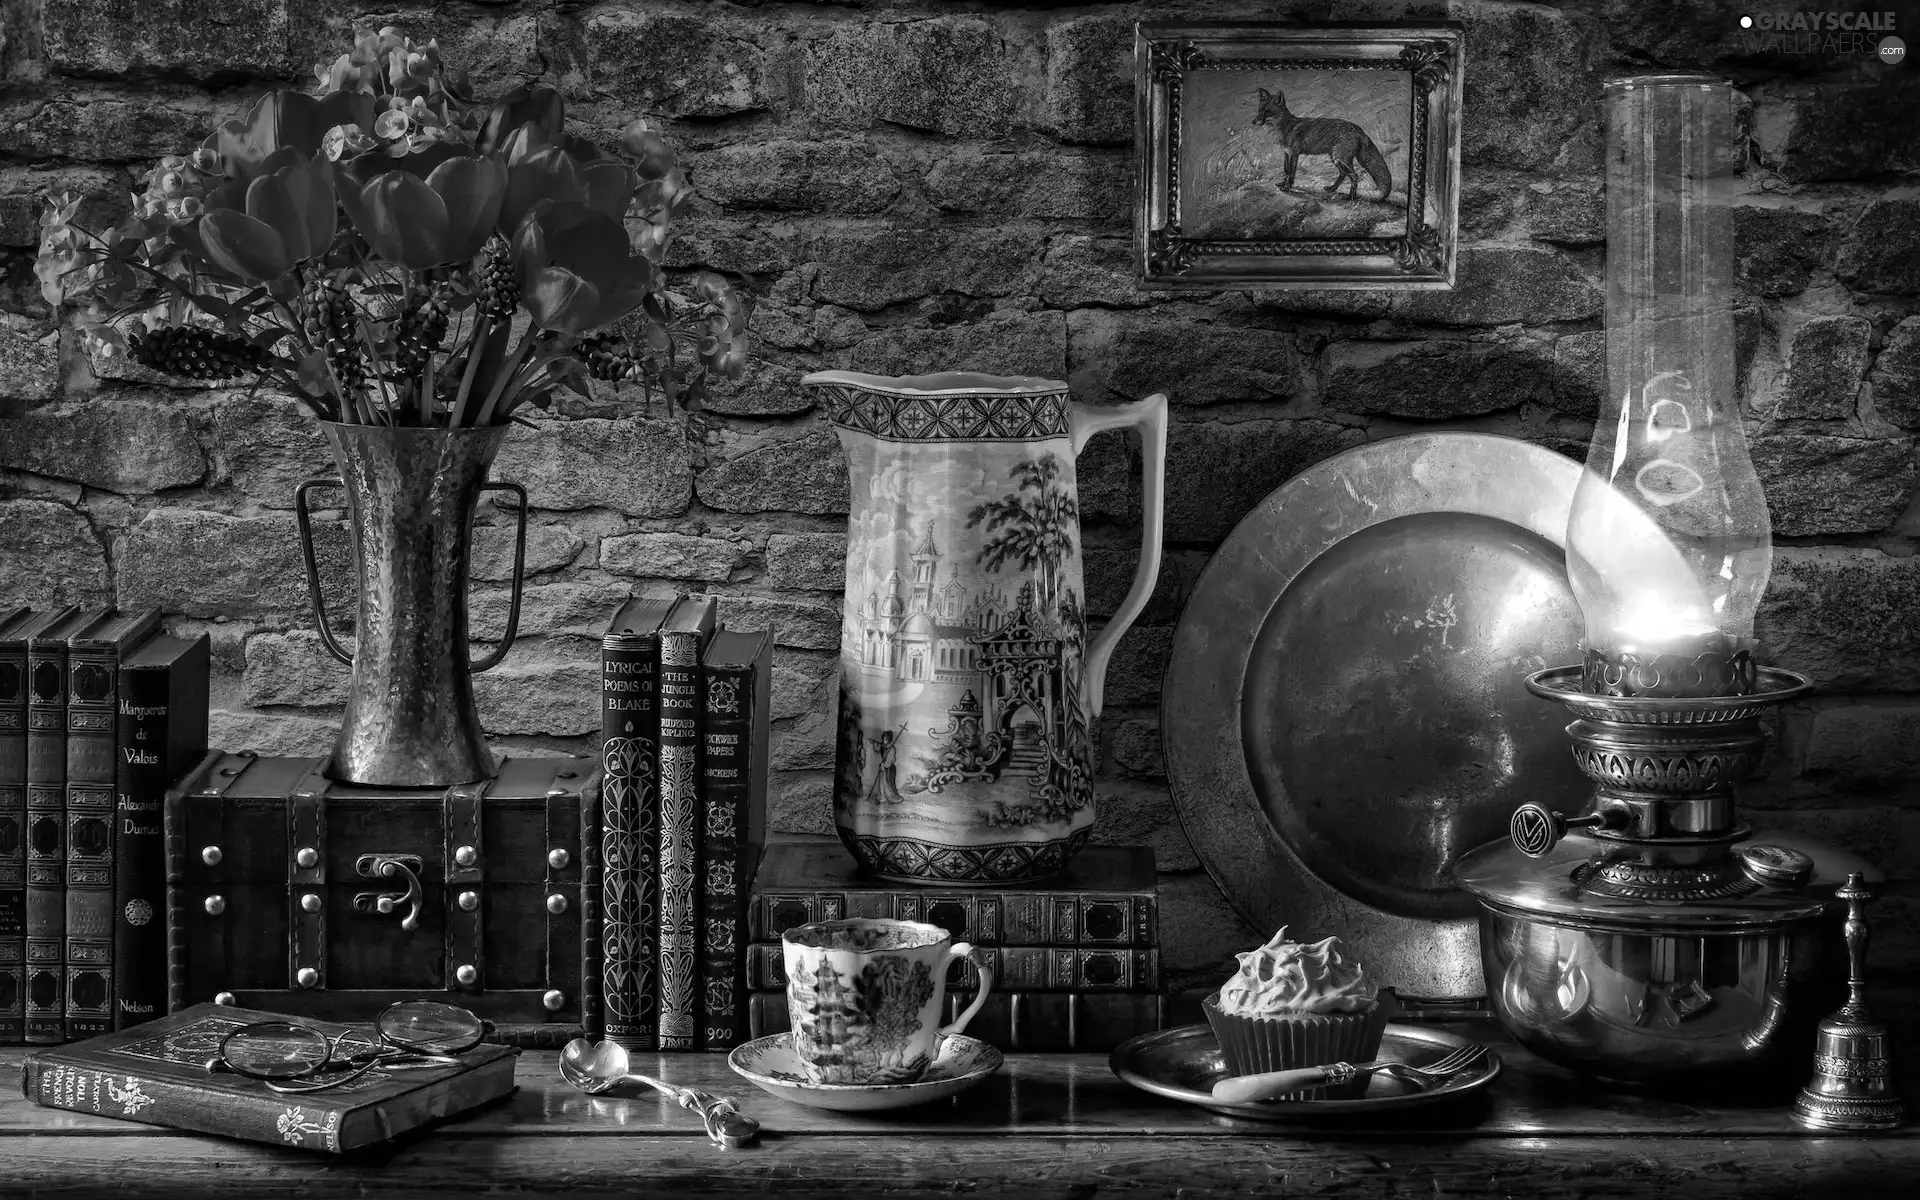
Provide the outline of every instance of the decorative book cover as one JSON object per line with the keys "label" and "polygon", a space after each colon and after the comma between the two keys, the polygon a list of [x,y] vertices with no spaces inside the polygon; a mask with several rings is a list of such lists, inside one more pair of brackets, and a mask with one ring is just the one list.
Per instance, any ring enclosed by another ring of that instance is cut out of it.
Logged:
{"label": "decorative book cover", "polygon": [[26,1007],[25,1040],[30,1044],[56,1044],[65,1040],[65,814],[68,675],[68,639],[106,618],[107,610],[72,610],[28,640],[27,778]]}
{"label": "decorative book cover", "polygon": [[[995,990],[1042,992],[1129,992],[1158,991],[1160,984],[1160,954],[1157,949],[1124,947],[975,947],[992,972]],[[755,943],[747,948],[747,988],[754,991],[783,989],[786,985],[783,946],[779,943]],[[979,987],[979,972],[970,960],[955,960],[948,971],[948,987],[971,992]]]}
{"label": "decorative book cover", "polygon": [[[964,1032],[1007,1052],[1108,1052],[1131,1037],[1166,1027],[1167,997],[1151,993],[1105,993],[1003,992],[994,990]],[[749,999],[751,1035],[755,1038],[790,1030],[789,1016],[785,992],[753,992]],[[974,999],[970,992],[948,992],[943,1020],[953,1020]]]}
{"label": "decorative book cover", "polygon": [[112,976],[115,1029],[155,1019],[167,1012],[166,850],[163,827],[164,801],[169,786],[203,774],[221,756],[208,753],[210,641],[206,633],[190,639],[160,633],[121,660],[116,713],[118,751],[115,791]]}
{"label": "decorative book cover", "polygon": [[711,596],[682,597],[661,628],[658,703],[660,724],[659,773],[659,994],[658,1043],[661,1050],[691,1050],[697,1047],[698,809],[701,707],[699,655],[715,624],[716,602]]}
{"label": "decorative book cover", "polygon": [[838,843],[830,838],[783,837],[772,840],[761,863],[749,910],[750,940],[775,943],[786,929],[812,921],[857,917],[883,917],[930,922],[975,945],[1106,946],[1156,946],[1157,891],[1153,854],[1148,847],[1088,846],[1073,857],[1066,871],[1054,879],[1013,889],[905,887],[863,877]]}
{"label": "decorative book cover", "polygon": [[[465,1112],[513,1092],[517,1049],[485,1043],[459,1056],[458,1066],[376,1067],[361,1078],[326,1091],[292,1096],[275,1092],[265,1083],[229,1074],[209,1075],[204,1066],[229,1031],[249,1022],[278,1018],[273,1014],[203,1002],[158,1020],[62,1047],[27,1054],[22,1077],[23,1094],[41,1105],[295,1148],[340,1153],[384,1142],[433,1122]],[[348,1025],[294,1017],[340,1040],[341,1053],[352,1054],[371,1047],[371,1036]]]}
{"label": "decorative book cover", "polygon": [[154,634],[161,618],[157,606],[141,612],[114,614],[69,641],[66,768],[65,965],[65,1040],[79,1040],[112,1030],[115,1010],[113,991],[116,754],[119,665],[122,658]]}
{"label": "decorative book cover", "polygon": [[22,608],[8,613],[0,623],[0,1045],[24,1042],[26,891],[26,771],[27,637],[60,615],[56,612],[34,615]]}
{"label": "decorative book cover", "polygon": [[699,1048],[709,1050],[728,1049],[746,1039],[744,997],[745,899],[765,836],[765,802],[769,751],[772,636],[768,631],[739,632],[723,628],[714,635],[703,660],[704,714],[701,802],[700,965],[701,970]]}
{"label": "decorative book cover", "polygon": [[601,958],[605,1012],[604,1035],[631,1051],[657,1049],[657,863],[658,847],[656,783],[659,723],[657,710],[658,628],[678,599],[670,595],[629,599],[615,614],[602,641],[603,808],[602,845],[603,896]]}

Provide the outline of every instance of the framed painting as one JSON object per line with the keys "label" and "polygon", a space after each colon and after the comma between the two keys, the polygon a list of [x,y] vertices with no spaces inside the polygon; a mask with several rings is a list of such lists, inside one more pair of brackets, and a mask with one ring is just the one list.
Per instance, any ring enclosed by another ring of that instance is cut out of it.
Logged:
{"label": "framed painting", "polygon": [[1461,30],[1453,24],[1369,28],[1145,22],[1136,25],[1137,171],[1135,258],[1142,287],[1162,289],[1448,289],[1453,283],[1456,257],[1462,62]]}

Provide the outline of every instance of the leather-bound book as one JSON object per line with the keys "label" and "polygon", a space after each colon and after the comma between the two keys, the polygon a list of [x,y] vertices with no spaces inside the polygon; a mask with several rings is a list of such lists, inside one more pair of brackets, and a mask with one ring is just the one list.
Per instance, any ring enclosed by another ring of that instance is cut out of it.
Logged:
{"label": "leather-bound book", "polygon": [[[1166,1027],[1168,997],[1153,993],[1107,993],[1005,992],[994,990],[963,1032],[1007,1052],[1108,1052],[1134,1036]],[[790,1024],[785,992],[752,992],[749,1005],[752,1037],[788,1032]],[[948,992],[944,1020],[952,1021],[974,1000],[972,992]]]}
{"label": "leather-bound book", "polygon": [[[460,1066],[421,1070],[377,1067],[348,1086],[298,1095],[275,1093],[266,1082],[205,1069],[226,1034],[245,1023],[282,1018],[273,1014],[202,1002],[159,1020],[62,1047],[28,1053],[23,1072],[23,1092],[40,1105],[306,1150],[340,1153],[378,1144],[505,1096],[513,1090],[517,1048],[484,1043],[458,1056]],[[305,1018],[292,1018],[340,1041],[344,1054],[372,1048],[367,1032],[344,1025]]]}
{"label": "leather-bound book", "polygon": [[707,1050],[725,1050],[747,1039],[743,969],[746,944],[745,902],[765,836],[765,808],[769,752],[772,637],[768,631],[738,632],[722,628],[712,637],[703,660],[704,713],[701,806],[699,1046]]}
{"label": "leather-bound book", "polygon": [[65,1040],[65,906],[66,848],[65,823],[69,639],[108,617],[106,609],[73,610],[28,639],[27,786],[28,835],[26,915],[26,1041],[30,1044],[56,1044]]}
{"label": "leather-bound book", "polygon": [[[1161,984],[1160,953],[1158,949],[1130,947],[1015,947],[979,946],[974,951],[993,973],[994,987],[1012,992],[1157,992]],[[747,987],[750,991],[783,989],[787,984],[782,943],[752,943],[747,949]],[[979,987],[979,970],[970,959],[957,959],[948,968],[948,987],[969,992]]]}
{"label": "leather-bound book", "polygon": [[658,964],[660,1050],[693,1050],[698,1044],[697,964],[700,735],[701,717],[700,659],[705,642],[714,630],[717,604],[711,596],[681,598],[661,627],[658,685],[660,726],[659,819],[660,938]]}
{"label": "leather-bound book", "polygon": [[1151,948],[1157,945],[1157,880],[1151,848],[1090,845],[1074,856],[1063,873],[1045,881],[1005,888],[900,885],[863,876],[838,842],[827,838],[784,836],[771,840],[755,883],[749,912],[751,940],[772,943],[787,929],[807,922],[855,917],[878,917],[929,922],[946,928],[955,940],[981,945],[1070,947],[1119,946]]}
{"label": "leather-bound book", "polygon": [[26,636],[56,614],[36,614],[17,608],[0,619],[0,1046],[24,1041],[25,977],[26,799]]}
{"label": "leather-bound book", "polygon": [[112,1030],[115,1010],[113,990],[115,835],[115,792],[117,780],[117,700],[120,660],[153,635],[161,621],[158,607],[139,612],[114,614],[69,640],[66,766],[65,969],[64,1019],[66,1041],[92,1037]]}
{"label": "leather-bound book", "polygon": [[115,1028],[125,1028],[163,1016],[167,1008],[166,850],[163,825],[165,795],[175,781],[201,776],[219,756],[208,752],[210,641],[205,633],[193,638],[157,634],[120,663],[116,718],[117,738],[112,903],[112,988]]}
{"label": "leather-bound book", "polygon": [[631,598],[615,613],[604,636],[602,650],[602,932],[600,945],[605,1035],[629,1050],[657,1050],[658,875],[657,785],[659,724],[657,708],[658,631],[678,598],[672,595]]}

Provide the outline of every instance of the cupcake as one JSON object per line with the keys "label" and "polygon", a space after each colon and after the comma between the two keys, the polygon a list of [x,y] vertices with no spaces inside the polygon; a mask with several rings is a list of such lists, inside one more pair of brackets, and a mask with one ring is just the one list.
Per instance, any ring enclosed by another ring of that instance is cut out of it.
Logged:
{"label": "cupcake", "polygon": [[[1359,964],[1344,953],[1337,936],[1309,944],[1288,941],[1284,926],[1269,942],[1255,950],[1238,955],[1238,972],[1202,1004],[1229,1073],[1237,1076],[1341,1062],[1366,1063],[1375,1059],[1384,1032],[1391,994],[1384,998]],[[1291,1100],[1360,1098],[1367,1090],[1367,1077],[1346,1083],[1308,1089],[1282,1097]]]}

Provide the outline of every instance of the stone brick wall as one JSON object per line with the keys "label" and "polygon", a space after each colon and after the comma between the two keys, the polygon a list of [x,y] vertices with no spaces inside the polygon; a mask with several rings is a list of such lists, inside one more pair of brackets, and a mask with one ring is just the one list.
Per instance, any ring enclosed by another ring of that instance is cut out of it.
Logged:
{"label": "stone brick wall", "polygon": [[[760,297],[753,373],[689,426],[612,403],[511,434],[497,474],[526,483],[535,504],[521,642],[478,686],[487,726],[508,752],[589,752],[596,724],[595,633],[618,598],[658,582],[721,593],[727,620],[776,629],[777,827],[826,829],[846,481],[839,449],[794,382],[816,365],[896,372],[948,367],[1066,376],[1083,399],[1114,402],[1166,388],[1176,402],[1167,503],[1168,561],[1152,605],[1115,660],[1102,739],[1100,838],[1153,844],[1164,870],[1166,960],[1178,980],[1215,977],[1255,935],[1232,917],[1186,843],[1165,791],[1155,707],[1172,625],[1210,550],[1267,491],[1328,453],[1409,430],[1443,427],[1508,432],[1581,457],[1600,389],[1603,234],[1597,96],[1608,72],[1708,68],[1734,74],[1750,97],[1754,165],[1738,217],[1745,403],[1781,546],[1761,629],[1776,660],[1815,674],[1821,691],[1783,715],[1765,777],[1747,793],[1755,820],[1828,836],[1876,858],[1896,880],[1875,945],[1881,966],[1920,984],[1920,572],[1914,436],[1920,413],[1920,66],[1841,68],[1830,58],[1754,51],[1739,40],[1740,5],[1388,0],[1184,4],[1191,16],[1356,20],[1450,17],[1466,27],[1461,281],[1451,294],[1142,294],[1129,281],[1131,22],[1170,6],[854,0],[842,4],[525,0],[374,5],[348,0],[14,0],[0,19],[0,603],[84,600],[164,604],[173,628],[213,632],[218,742],[270,752],[315,752],[327,745],[344,678],[311,633],[289,499],[296,482],[330,469],[316,429],[280,396],[178,386],[134,370],[90,370],[52,324],[29,272],[42,191],[76,185],[110,213],[148,159],[187,148],[271,81],[296,79],[355,30],[392,23],[439,41],[487,90],[541,77],[564,89],[583,132],[605,135],[637,111],[659,116],[684,154],[700,199],[677,260],[748,275]],[[1130,576],[1137,526],[1136,449],[1107,434],[1082,459],[1092,610],[1109,613]],[[487,511],[476,564],[476,629],[501,629],[512,546],[503,513]],[[345,548],[336,526],[321,545],[337,606]]]}

